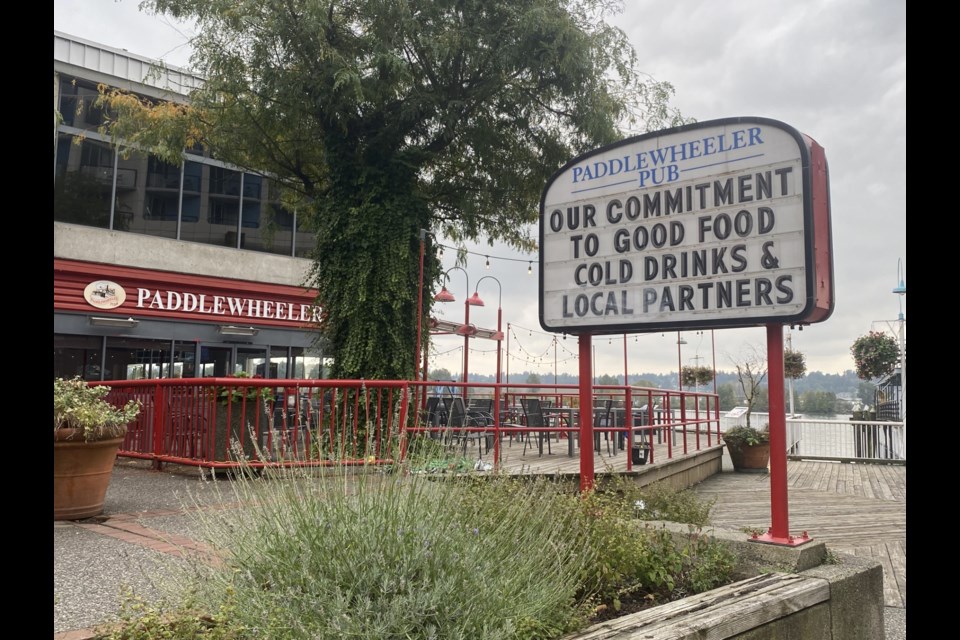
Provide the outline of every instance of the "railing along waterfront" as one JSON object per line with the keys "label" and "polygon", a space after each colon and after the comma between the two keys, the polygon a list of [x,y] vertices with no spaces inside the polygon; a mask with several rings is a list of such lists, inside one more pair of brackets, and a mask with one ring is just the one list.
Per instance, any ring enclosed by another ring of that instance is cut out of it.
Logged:
{"label": "railing along waterfront", "polygon": [[[126,436],[119,455],[153,460],[158,465],[173,463],[216,468],[237,467],[243,458],[250,466],[356,464],[384,464],[403,459],[414,438],[430,438],[453,450],[451,435],[492,442],[495,463],[501,461],[500,444],[504,437],[523,437],[533,432],[568,442],[570,456],[579,442],[579,388],[575,385],[528,385],[436,382],[276,379],[227,377],[213,378],[107,381],[112,388],[109,398],[118,405],[135,398],[143,407]],[[651,463],[655,463],[653,445],[665,442],[667,459],[720,443],[718,400],[716,394],[609,385],[594,386],[594,431],[595,443],[602,437],[624,453],[628,469],[632,467],[631,449],[636,445],[648,449]],[[431,396],[444,406],[454,398],[460,398],[468,408],[472,399],[487,398],[498,410],[489,412],[490,420],[454,426],[431,419],[425,409]],[[535,427],[527,424],[519,406],[530,398],[541,399],[547,422]]]}
{"label": "railing along waterfront", "polygon": [[[856,420],[831,417],[821,419],[815,416],[804,416],[798,418],[788,417],[786,421],[786,433],[787,455],[789,459],[799,459],[849,462],[906,463],[906,427],[904,422],[884,420]],[[720,427],[722,431],[745,423],[743,416],[732,418],[721,416]],[[768,422],[768,414],[753,412],[750,425],[757,427]]]}

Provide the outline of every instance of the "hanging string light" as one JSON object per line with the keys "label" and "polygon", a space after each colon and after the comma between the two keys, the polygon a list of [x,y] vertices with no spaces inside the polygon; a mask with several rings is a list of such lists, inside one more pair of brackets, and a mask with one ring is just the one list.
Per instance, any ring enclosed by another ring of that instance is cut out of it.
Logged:
{"label": "hanging string light", "polygon": [[529,262],[528,263],[528,275],[532,275],[532,261],[531,261]]}
{"label": "hanging string light", "polygon": [[490,268],[490,263],[489,256],[486,256],[486,261],[485,265],[487,270],[491,269]]}

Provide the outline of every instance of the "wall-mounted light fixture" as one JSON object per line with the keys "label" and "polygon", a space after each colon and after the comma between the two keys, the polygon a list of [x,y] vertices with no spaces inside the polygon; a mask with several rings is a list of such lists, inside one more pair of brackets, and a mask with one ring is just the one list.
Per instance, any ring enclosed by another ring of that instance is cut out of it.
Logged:
{"label": "wall-mounted light fixture", "polygon": [[246,336],[253,336],[260,332],[258,328],[251,326],[220,325],[218,328],[218,332],[223,335]]}
{"label": "wall-mounted light fixture", "polygon": [[100,316],[89,316],[89,324],[94,326],[117,327],[129,328],[136,327],[140,321],[131,317],[125,318],[108,316],[104,317]]}

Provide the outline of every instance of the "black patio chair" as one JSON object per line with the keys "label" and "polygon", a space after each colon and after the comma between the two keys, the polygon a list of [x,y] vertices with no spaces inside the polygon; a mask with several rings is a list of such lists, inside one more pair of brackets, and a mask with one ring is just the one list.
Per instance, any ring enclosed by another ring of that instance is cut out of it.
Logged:
{"label": "black patio chair", "polygon": [[538,444],[538,452],[541,457],[543,453],[543,444],[545,439],[547,444],[548,454],[552,454],[550,443],[550,432],[545,430],[549,426],[544,416],[540,399],[536,398],[524,398],[521,402],[525,417],[525,426],[527,430],[525,434],[523,455],[525,455],[527,447],[530,442],[529,437],[531,433],[536,433]]}
{"label": "black patio chair", "polygon": [[466,455],[467,446],[472,442],[477,442],[480,455],[482,456],[481,443],[485,444],[489,453],[491,446],[490,434],[484,431],[470,431],[477,427],[486,427],[492,425],[485,416],[475,413],[471,414],[466,408],[462,398],[456,397],[451,399],[450,406],[450,411],[447,422],[447,444],[451,446],[458,446],[462,444],[463,455]]}

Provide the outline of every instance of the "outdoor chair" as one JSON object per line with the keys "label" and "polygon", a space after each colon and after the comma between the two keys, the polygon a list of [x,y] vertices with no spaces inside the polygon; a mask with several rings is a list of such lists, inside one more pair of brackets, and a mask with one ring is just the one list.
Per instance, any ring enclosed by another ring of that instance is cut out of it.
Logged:
{"label": "outdoor chair", "polygon": [[[614,426],[612,415],[612,409],[613,401],[608,399],[599,404],[599,408],[594,408],[594,429],[608,429]],[[611,453],[610,443],[612,438],[615,434],[608,431],[594,431],[594,450],[599,452],[601,432],[607,445],[607,451],[608,455],[616,455]]]}
{"label": "outdoor chair", "polygon": [[468,414],[475,418],[485,420],[488,425],[493,425],[495,421],[493,415],[493,399],[480,398],[471,400],[467,409]]}
{"label": "outdoor chair", "polygon": [[448,414],[439,396],[427,397],[426,405],[420,414],[420,420],[426,428],[431,429],[428,434],[430,438],[439,439],[441,435],[438,429],[446,424]]}
{"label": "outdoor chair", "polygon": [[463,455],[466,455],[467,445],[474,441],[478,443],[478,451],[482,443],[486,444],[488,453],[492,445],[490,434],[482,431],[471,431],[471,428],[491,426],[486,417],[468,412],[462,398],[457,397],[451,399],[449,416],[447,422],[447,444],[451,446],[463,446]]}
{"label": "outdoor chair", "polygon": [[550,432],[545,430],[548,426],[544,417],[540,399],[536,398],[524,398],[521,402],[525,417],[525,424],[527,431],[525,432],[523,456],[526,453],[527,446],[530,442],[529,435],[535,432],[537,436],[539,456],[542,456],[544,439],[546,440],[548,453],[552,454],[550,443]]}

